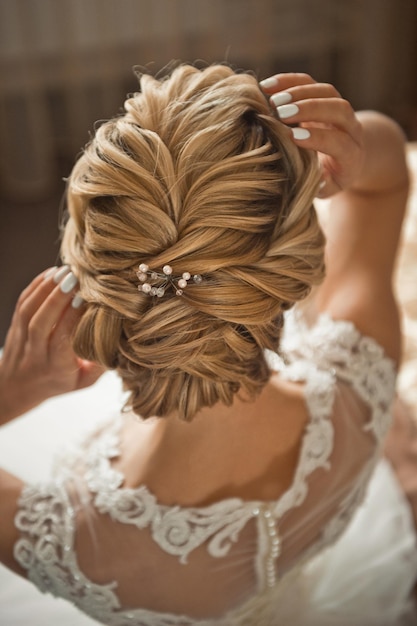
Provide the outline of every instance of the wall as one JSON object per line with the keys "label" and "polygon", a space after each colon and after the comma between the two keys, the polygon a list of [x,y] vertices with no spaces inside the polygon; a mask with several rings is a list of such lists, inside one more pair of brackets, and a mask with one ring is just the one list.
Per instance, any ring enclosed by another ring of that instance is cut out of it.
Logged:
{"label": "wall", "polygon": [[0,317],[0,344],[18,292],[35,273],[56,260],[58,248],[59,203],[64,189],[63,177],[68,173],[76,155],[86,142],[95,121],[118,113],[126,93],[138,87],[132,68],[139,65],[154,73],[160,71],[171,59],[215,61],[227,60],[235,66],[253,70],[261,79],[275,71],[307,71],[320,80],[331,81],[358,108],[376,108],[392,115],[401,123],[410,137],[417,131],[417,85],[417,5],[413,0],[32,0],[0,0],[0,278],[3,295]]}

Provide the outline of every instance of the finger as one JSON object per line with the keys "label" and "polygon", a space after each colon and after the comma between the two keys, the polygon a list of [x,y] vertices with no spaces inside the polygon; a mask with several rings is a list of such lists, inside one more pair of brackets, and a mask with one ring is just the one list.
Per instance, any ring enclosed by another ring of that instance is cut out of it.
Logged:
{"label": "finger", "polygon": [[50,358],[54,358],[54,352],[61,353],[69,350],[73,357],[74,355],[72,345],[72,340],[73,332],[85,310],[84,301],[80,299],[78,295],[69,294],[73,296],[67,303],[59,319],[53,328],[50,336],[49,347]]}
{"label": "finger", "polygon": [[49,278],[54,275],[58,268],[55,266],[46,269],[35,277],[31,282],[22,292],[19,297],[18,302],[23,302],[36,290],[39,285],[43,283],[43,281]]}
{"label": "finger", "polygon": [[360,131],[361,127],[349,102],[340,98],[331,98],[329,99],[310,99],[295,103],[291,103],[277,107],[277,113],[281,121],[287,124],[301,124],[307,128],[311,122],[315,127],[318,123],[329,127],[334,127],[339,129],[350,135],[353,139],[358,140],[360,136]]}
{"label": "finger", "polygon": [[16,345],[23,346],[27,339],[29,326],[33,317],[46,299],[56,286],[61,277],[66,275],[69,271],[69,266],[64,266],[55,272],[51,272],[48,270],[37,277],[22,294],[18,302],[12,321],[12,329],[13,341],[17,342]]}
{"label": "finger", "polygon": [[319,191],[318,197],[327,197],[343,189],[350,184],[361,167],[362,157],[362,150],[360,144],[355,143],[348,134],[338,129],[302,128],[297,127],[292,129],[294,141],[299,147],[310,149],[317,152],[322,166],[322,181]]}
{"label": "finger", "polygon": [[53,331],[55,326],[59,321],[65,310],[70,304],[74,296],[78,281],[73,273],[69,272],[53,290],[39,308],[33,316],[28,327],[28,334],[32,349],[42,347],[46,348],[46,344]]}
{"label": "finger", "polygon": [[[65,372],[66,371],[70,372],[74,379],[72,390],[82,389],[91,385],[107,370],[104,367],[93,362],[78,358],[74,351],[72,343],[72,338],[74,330],[84,312],[84,306],[73,307],[74,299],[70,305],[68,305],[55,327],[49,342],[49,364],[57,371]],[[68,382],[68,376],[65,381]]]}
{"label": "finger", "polygon": [[15,308],[10,326],[6,337],[4,349],[4,354],[10,360],[18,359],[22,352],[27,336],[27,330],[30,320],[35,312],[53,288],[53,284],[49,280],[56,272],[58,268],[54,267],[46,270],[34,278],[30,284],[24,289],[20,295]]}
{"label": "finger", "polygon": [[259,82],[260,86],[265,93],[270,94],[300,85],[312,84],[316,82],[310,75],[303,73],[278,73]]}
{"label": "finger", "polygon": [[[45,284],[46,279],[58,269],[55,266],[54,268],[50,268],[35,277],[31,282],[21,293],[17,301],[12,322],[16,321],[16,318],[20,315],[23,306],[34,293],[38,291],[41,286]],[[24,312],[24,317],[27,318],[30,314],[26,305]]]}
{"label": "finger", "polygon": [[274,93],[270,98],[271,105],[276,107],[285,104],[315,98],[319,99],[332,98],[340,98],[340,95],[333,85],[326,83],[316,83],[307,85],[292,87],[285,90]]}
{"label": "finger", "polygon": [[32,282],[22,293],[18,301],[17,313],[23,323],[27,325],[42,303],[55,287],[56,285],[71,269],[67,266],[64,266],[51,272],[54,268],[47,270],[35,278]]}
{"label": "finger", "polygon": [[350,152],[355,151],[352,147],[352,142],[350,137],[344,131],[337,129],[308,128],[293,128],[292,132],[295,143],[301,147],[313,150],[320,153],[324,153],[338,162]]}

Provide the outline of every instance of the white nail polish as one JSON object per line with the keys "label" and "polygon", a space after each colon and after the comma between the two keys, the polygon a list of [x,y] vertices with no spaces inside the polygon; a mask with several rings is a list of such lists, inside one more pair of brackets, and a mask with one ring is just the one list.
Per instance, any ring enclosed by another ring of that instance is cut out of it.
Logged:
{"label": "white nail polish", "polygon": [[84,300],[79,294],[76,294],[71,303],[72,308],[76,309],[80,308],[85,301]]}
{"label": "white nail polish", "polygon": [[44,280],[47,280],[53,277],[58,269],[57,266],[54,266],[47,271],[44,276]]}
{"label": "white nail polish", "polygon": [[78,281],[75,275],[71,272],[65,276],[60,285],[60,289],[64,294],[68,293],[77,285]]}
{"label": "white nail polish", "polygon": [[58,284],[65,275],[69,273],[70,269],[68,265],[64,265],[57,271],[54,277],[54,282]]}
{"label": "white nail polish", "polygon": [[277,108],[277,112],[279,116],[280,119],[284,119],[292,117],[298,114],[299,110],[298,106],[294,104],[285,104],[287,105],[278,106]]}
{"label": "white nail polish", "polygon": [[278,78],[273,76],[260,81],[259,85],[260,83],[261,88],[266,89],[271,89],[278,86]]}
{"label": "white nail polish", "polygon": [[304,128],[297,127],[291,129],[295,140],[304,140],[308,139],[311,135],[309,131],[308,130]]}
{"label": "white nail polish", "polygon": [[287,92],[281,92],[279,93],[273,94],[270,99],[273,105],[277,107],[283,105],[287,104],[291,102],[292,98],[291,94]]}

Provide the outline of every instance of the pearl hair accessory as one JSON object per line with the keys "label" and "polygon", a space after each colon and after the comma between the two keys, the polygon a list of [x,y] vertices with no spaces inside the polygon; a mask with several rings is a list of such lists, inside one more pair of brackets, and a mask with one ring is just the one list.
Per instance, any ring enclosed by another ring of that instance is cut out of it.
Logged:
{"label": "pearl hair accessory", "polygon": [[[137,276],[140,281],[138,288],[139,291],[152,296],[163,297],[168,287],[173,288],[177,296],[181,296],[188,283],[191,278],[190,272],[185,272],[180,276],[172,276],[173,271],[171,265],[165,265],[162,269],[162,273],[156,271],[150,270],[148,264],[141,263],[137,272]],[[202,284],[202,276],[197,274],[192,277],[194,284]]]}

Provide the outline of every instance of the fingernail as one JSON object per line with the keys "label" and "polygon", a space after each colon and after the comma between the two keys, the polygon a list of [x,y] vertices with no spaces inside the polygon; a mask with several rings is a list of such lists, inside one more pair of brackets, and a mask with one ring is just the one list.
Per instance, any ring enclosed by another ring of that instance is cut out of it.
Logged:
{"label": "fingernail", "polygon": [[299,113],[299,109],[297,105],[293,104],[285,104],[287,105],[278,106],[277,108],[277,112],[279,116],[280,119],[284,119],[295,116],[295,115]]}
{"label": "fingernail", "polygon": [[79,294],[76,294],[71,303],[72,308],[76,309],[80,308],[85,301],[84,300]]}
{"label": "fingernail", "polygon": [[273,76],[260,81],[259,85],[264,89],[270,89],[278,86],[278,78],[274,76]]}
{"label": "fingernail", "polygon": [[71,272],[65,276],[60,285],[60,289],[64,294],[68,293],[77,285],[78,281],[75,275]]}
{"label": "fingernail", "polygon": [[326,181],[324,180],[322,180],[319,184],[319,190],[321,191],[326,185]]}
{"label": "fingernail", "polygon": [[287,92],[282,92],[274,94],[273,94],[270,99],[273,105],[277,107],[288,103],[291,102],[292,98],[291,94]]}
{"label": "fingernail", "polygon": [[56,267],[58,266],[54,266],[47,271],[44,276],[44,280],[47,280],[53,276],[56,272],[58,268]]}
{"label": "fingernail", "polygon": [[298,127],[291,129],[295,140],[303,140],[307,139],[311,136],[310,132],[307,129]]}
{"label": "fingernail", "polygon": [[63,265],[56,273],[54,277],[54,282],[58,284],[61,280],[70,270],[69,266],[67,265]]}

